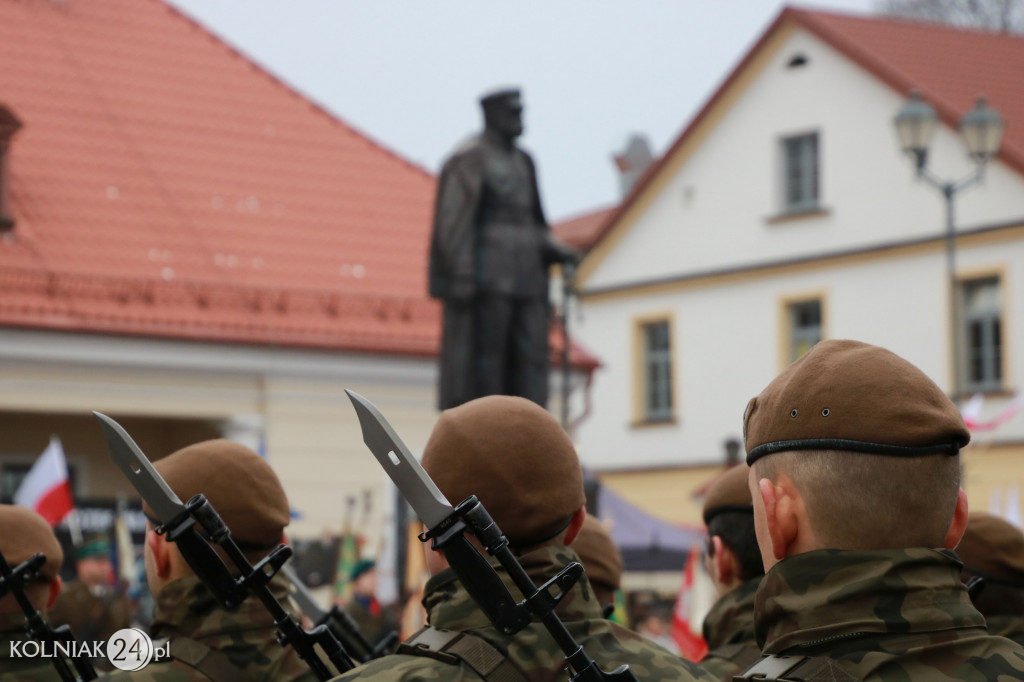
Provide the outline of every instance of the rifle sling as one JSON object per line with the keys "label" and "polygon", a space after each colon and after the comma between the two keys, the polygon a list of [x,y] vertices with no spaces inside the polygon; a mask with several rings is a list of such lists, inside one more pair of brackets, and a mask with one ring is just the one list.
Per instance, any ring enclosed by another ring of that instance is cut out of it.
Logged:
{"label": "rifle sling", "polygon": [[854,676],[826,657],[790,656],[766,655],[742,673],[733,677],[734,682],[860,682],[860,678]]}

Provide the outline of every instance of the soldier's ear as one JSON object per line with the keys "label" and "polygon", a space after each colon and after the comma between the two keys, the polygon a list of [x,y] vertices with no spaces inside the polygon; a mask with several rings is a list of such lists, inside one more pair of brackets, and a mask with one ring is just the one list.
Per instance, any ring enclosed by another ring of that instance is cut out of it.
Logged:
{"label": "soldier's ear", "polygon": [[959,543],[965,531],[968,519],[968,502],[966,494],[961,487],[958,492],[958,496],[953,518],[945,540],[944,547],[948,549],[955,549]]}
{"label": "soldier's ear", "polygon": [[158,578],[165,579],[170,575],[171,564],[170,547],[164,536],[156,533],[151,527],[147,532],[146,540],[153,557],[154,565]]}
{"label": "soldier's ear", "polygon": [[585,506],[581,506],[573,515],[566,530],[564,545],[569,546],[576,538],[584,522],[586,514]]}
{"label": "soldier's ear", "polygon": [[767,478],[760,479],[758,485],[765,512],[765,524],[771,545],[771,555],[777,560],[781,560],[789,556],[797,540],[800,523],[796,513],[796,501],[792,495],[791,485],[787,485],[788,478],[781,474],[778,485]]}
{"label": "soldier's ear", "polygon": [[737,563],[734,555],[730,548],[725,544],[720,536],[713,536],[711,540],[714,550],[714,555],[712,559],[716,582],[730,587],[737,576]]}

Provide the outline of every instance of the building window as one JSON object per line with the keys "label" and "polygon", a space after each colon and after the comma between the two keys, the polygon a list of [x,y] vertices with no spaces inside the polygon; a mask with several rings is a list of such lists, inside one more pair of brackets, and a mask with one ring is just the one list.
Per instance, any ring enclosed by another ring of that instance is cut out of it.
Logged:
{"label": "building window", "polygon": [[787,307],[788,336],[789,340],[787,361],[791,363],[803,356],[816,344],[822,340],[822,303],[820,299],[815,299],[791,303]]}
{"label": "building window", "polygon": [[988,277],[983,279],[966,280],[961,283],[962,316],[962,347],[960,363],[964,380],[964,391],[997,391],[1002,389],[1001,295],[998,277]]}
{"label": "building window", "polygon": [[819,141],[817,133],[811,133],[782,139],[782,209],[784,213],[795,213],[813,211],[819,209]]}
{"label": "building window", "polygon": [[642,347],[643,405],[643,417],[645,421],[663,421],[673,419],[672,363],[671,352],[670,324],[668,320],[660,320],[646,323],[641,326]]}
{"label": "building window", "polygon": [[31,466],[30,464],[4,464],[0,469],[0,503],[7,504],[12,504],[15,493],[27,474]]}

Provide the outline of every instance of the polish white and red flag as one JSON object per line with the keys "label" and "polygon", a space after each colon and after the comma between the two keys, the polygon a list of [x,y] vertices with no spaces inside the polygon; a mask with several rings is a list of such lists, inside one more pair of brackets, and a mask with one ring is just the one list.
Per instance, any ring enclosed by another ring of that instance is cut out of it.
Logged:
{"label": "polish white and red flag", "polygon": [[58,437],[52,436],[48,446],[32,466],[15,493],[13,500],[15,504],[32,509],[55,527],[72,511],[73,506],[69,476],[62,444]]}
{"label": "polish white and red flag", "polygon": [[683,579],[674,610],[671,635],[681,655],[691,661],[700,661],[708,654],[708,645],[699,631],[701,624],[695,616],[698,585],[695,574],[699,571],[698,560],[702,552],[695,544],[689,550],[683,572]]}

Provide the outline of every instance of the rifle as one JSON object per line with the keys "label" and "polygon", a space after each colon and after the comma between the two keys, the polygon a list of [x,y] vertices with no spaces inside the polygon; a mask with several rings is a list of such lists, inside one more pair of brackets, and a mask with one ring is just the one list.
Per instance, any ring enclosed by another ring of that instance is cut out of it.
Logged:
{"label": "rifle", "polygon": [[[63,650],[67,651],[67,645],[74,645],[76,641],[68,625],[64,625],[54,628],[46,622],[25,593],[25,586],[36,577],[46,561],[46,556],[39,552],[12,569],[1,551],[0,553],[0,599],[9,594],[13,595],[24,613],[27,623],[27,634],[40,643],[53,645],[55,655],[58,644],[64,644]],[[68,657],[79,676],[73,673],[64,659],[54,655],[51,660],[59,675],[66,682],[86,681],[95,679],[97,675],[89,660],[84,657]]]}
{"label": "rifle", "polygon": [[336,604],[332,604],[330,610],[324,611],[316,601],[309,589],[290,566],[285,565],[282,570],[290,582],[290,593],[305,614],[311,618],[317,626],[326,625],[349,652],[362,663],[392,653],[398,638],[397,632],[392,631],[380,642],[375,646],[368,641],[353,618]]}
{"label": "rifle", "polygon": [[[453,508],[378,409],[362,396],[346,389],[358,416],[365,443],[388,475],[428,528],[420,537],[421,541],[433,540],[432,548],[441,551],[464,587],[492,623],[507,635],[515,635],[537,617],[564,653],[572,682],[637,682],[637,678],[625,664],[610,672],[602,671],[574,639],[554,610],[584,572],[579,562],[572,562],[538,589],[509,547],[507,540],[476,496],[471,496]],[[465,535],[467,531],[474,535],[490,555],[496,558],[512,579],[524,598],[522,602],[516,602],[494,569]]]}
{"label": "rifle", "polygon": [[[230,610],[235,608],[250,595],[259,599],[270,613],[278,630],[277,641],[283,646],[291,646],[321,680],[327,680],[335,676],[317,654],[315,648],[318,644],[340,674],[356,666],[342,645],[326,626],[319,625],[307,633],[295,619],[278,601],[269,588],[269,583],[292,555],[292,548],[281,544],[253,566],[231,536],[230,530],[203,494],[198,494],[183,504],[124,429],[114,420],[98,412],[92,412],[100,422],[106,437],[111,457],[161,521],[155,531],[176,544],[180,552],[197,576],[210,590],[223,608]],[[212,545],[218,545],[239,571],[240,577],[235,579]]]}

